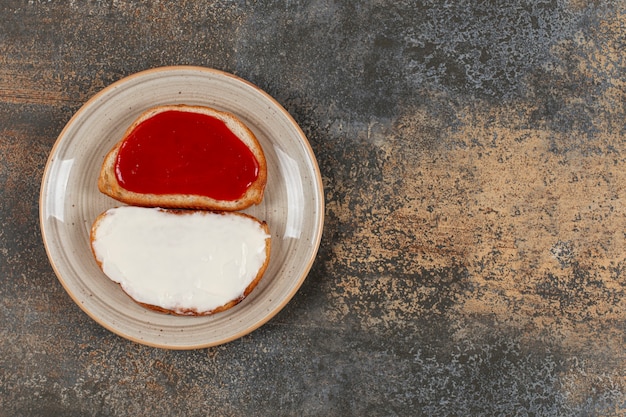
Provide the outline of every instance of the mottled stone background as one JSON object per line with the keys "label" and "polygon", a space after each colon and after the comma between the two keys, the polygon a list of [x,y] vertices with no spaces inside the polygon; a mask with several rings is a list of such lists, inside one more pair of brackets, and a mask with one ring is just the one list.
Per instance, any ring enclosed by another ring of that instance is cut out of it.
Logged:
{"label": "mottled stone background", "polygon": [[[0,394],[0,416],[128,416],[157,415],[292,416],[626,416],[626,13],[626,2],[581,0],[401,1],[102,1],[8,0],[0,4]],[[326,224],[318,259],[300,291],[279,315],[249,336],[219,347],[194,351],[167,351],[134,344],[103,329],[73,304],[55,277],[44,252],[38,225],[38,193],[46,158],[63,126],[88,98],[121,77],[152,67],[181,64],[201,65],[231,72],[256,84],[275,97],[299,122],[317,155],[325,186]]]}

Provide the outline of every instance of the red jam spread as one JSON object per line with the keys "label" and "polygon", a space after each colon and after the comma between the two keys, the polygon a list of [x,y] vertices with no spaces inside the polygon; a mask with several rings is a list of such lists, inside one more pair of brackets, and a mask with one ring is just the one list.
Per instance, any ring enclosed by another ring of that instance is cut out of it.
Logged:
{"label": "red jam spread", "polygon": [[208,115],[192,112],[169,110],[157,114],[140,123],[129,135],[123,143],[118,153],[115,169],[117,180],[126,189],[134,192],[148,194],[189,194],[205,196],[220,200],[235,200],[241,197],[258,176],[259,167],[256,158],[246,145],[221,120]]}

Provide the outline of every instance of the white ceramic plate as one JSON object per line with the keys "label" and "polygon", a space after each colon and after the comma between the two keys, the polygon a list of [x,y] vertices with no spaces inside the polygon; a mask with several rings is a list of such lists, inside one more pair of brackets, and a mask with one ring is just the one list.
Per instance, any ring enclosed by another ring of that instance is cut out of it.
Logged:
{"label": "white ceramic plate", "polygon": [[[40,199],[40,219],[43,238],[48,256],[58,278],[72,299],[90,316],[101,325],[119,335],[142,344],[172,349],[192,349],[218,345],[246,335],[266,322],[281,310],[297,291],[309,272],[319,247],[323,225],[324,206],[322,181],[314,154],[304,134],[292,118],[275,100],[255,86],[230,74],[215,70],[197,67],[164,67],[141,72],[114,83],[93,97],[73,116],[59,136],[51,152],[43,177]],[[152,106],[176,103],[208,106],[234,113],[255,133],[264,150],[268,164],[268,180],[263,203],[244,211],[268,223],[272,234],[271,260],[263,279],[250,295],[235,307],[221,313],[205,317],[182,317],[163,314],[146,309],[135,303],[101,272],[92,255],[89,240],[89,231],[96,216],[107,209],[122,204],[100,193],[97,188],[97,178],[103,158],[137,116]]]}

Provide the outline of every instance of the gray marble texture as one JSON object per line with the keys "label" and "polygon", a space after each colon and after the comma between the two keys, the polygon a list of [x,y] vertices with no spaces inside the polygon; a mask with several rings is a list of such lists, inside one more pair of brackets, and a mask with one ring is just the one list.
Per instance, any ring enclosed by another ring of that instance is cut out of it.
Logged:
{"label": "gray marble texture", "polygon": [[[0,7],[0,416],[626,416],[626,4],[622,1],[561,0],[541,1],[383,1],[116,1],[7,0]],[[199,65],[231,72],[263,88],[291,113],[307,136],[320,164],[326,200],[326,223],[318,258],[300,291],[274,319],[249,335],[222,346],[192,351],[170,351],[134,344],[100,327],[74,304],[55,276],[44,251],[38,223],[39,188],[47,156],[63,126],[85,101],[111,83],[141,70],[167,65]]]}

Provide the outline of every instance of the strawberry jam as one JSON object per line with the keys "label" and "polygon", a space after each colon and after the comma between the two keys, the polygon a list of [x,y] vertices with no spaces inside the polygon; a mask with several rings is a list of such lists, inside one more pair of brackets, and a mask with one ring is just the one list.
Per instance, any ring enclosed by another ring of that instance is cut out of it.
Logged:
{"label": "strawberry jam", "polygon": [[157,114],[140,123],[128,136],[120,148],[116,162],[115,171],[118,182],[126,189],[134,192],[148,194],[189,194],[205,196],[220,200],[232,201],[241,197],[258,176],[259,166],[255,157],[248,147],[228,128],[224,122],[212,116],[193,112],[169,110]]}

